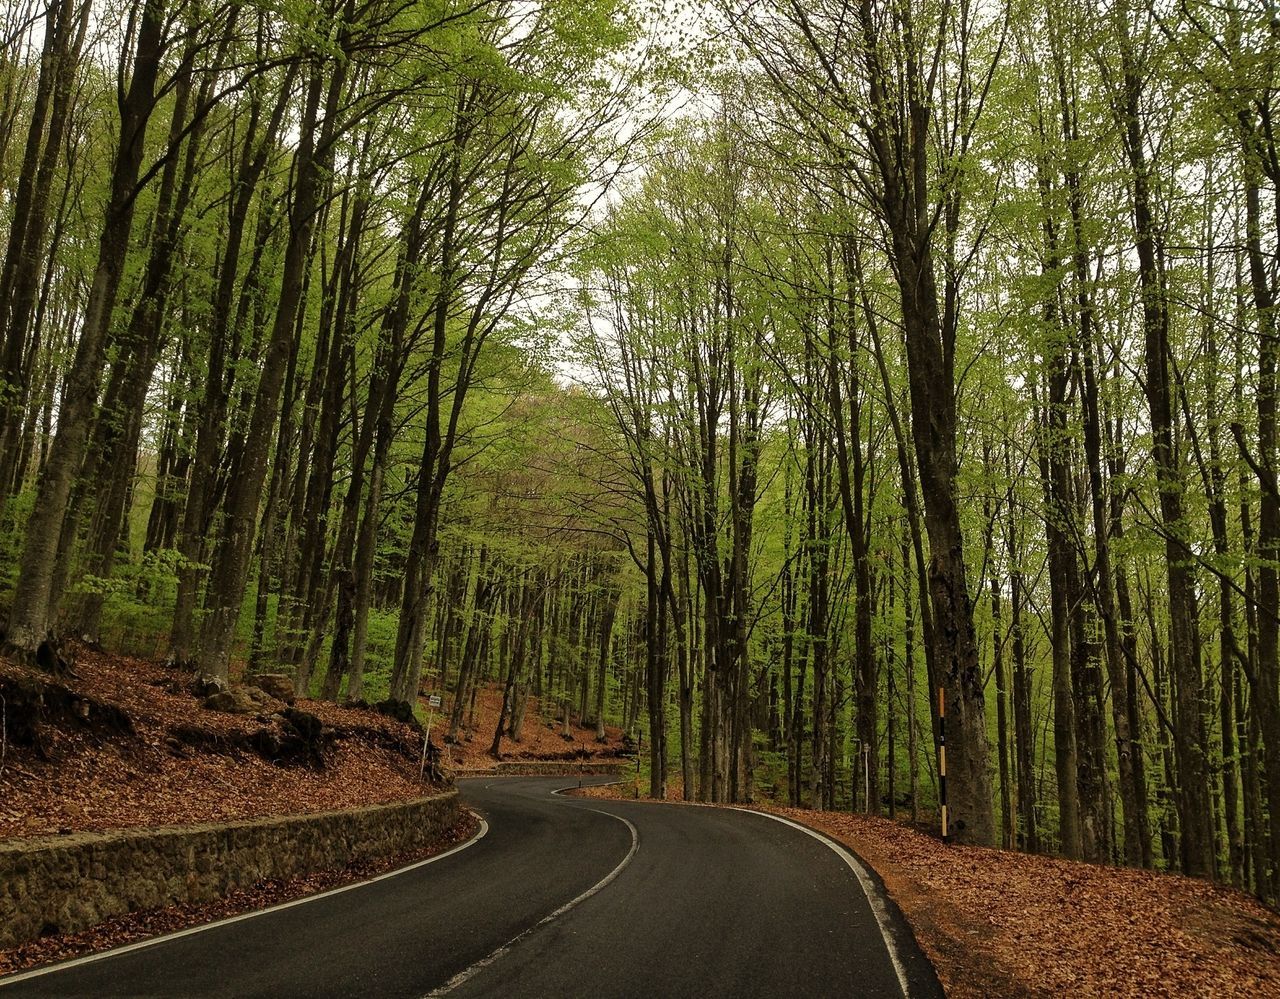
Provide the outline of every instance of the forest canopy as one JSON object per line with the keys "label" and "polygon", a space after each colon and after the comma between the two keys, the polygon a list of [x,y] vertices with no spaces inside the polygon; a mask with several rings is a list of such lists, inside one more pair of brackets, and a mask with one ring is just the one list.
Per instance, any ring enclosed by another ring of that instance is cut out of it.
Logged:
{"label": "forest canopy", "polygon": [[417,704],[422,692],[445,694],[448,739],[462,739],[479,685],[504,691],[492,753],[517,738],[531,696],[555,724],[618,725],[642,750],[651,794],[728,803],[756,798],[943,822],[957,840],[1193,874],[1280,899],[1280,482],[1277,478],[1277,293],[1280,283],[1279,21],[1260,1],[776,0],[647,6],[616,0],[13,0],[0,15],[0,589],[7,653],[56,670],[66,641],[167,658],[205,686],[280,671],[316,698]]}

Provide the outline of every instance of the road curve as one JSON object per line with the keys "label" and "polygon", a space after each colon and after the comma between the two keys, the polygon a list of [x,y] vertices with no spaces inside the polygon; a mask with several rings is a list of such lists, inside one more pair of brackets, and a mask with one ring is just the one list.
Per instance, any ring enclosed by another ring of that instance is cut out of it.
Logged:
{"label": "road curve", "polygon": [[0,996],[365,997],[604,997],[941,996],[937,979],[896,912],[870,880],[861,881],[851,861],[806,831],[752,812],[555,796],[565,778],[480,778],[460,782],[464,798],[488,821],[486,835],[446,857],[361,886],[104,955],[56,966],[44,973],[0,979]]}

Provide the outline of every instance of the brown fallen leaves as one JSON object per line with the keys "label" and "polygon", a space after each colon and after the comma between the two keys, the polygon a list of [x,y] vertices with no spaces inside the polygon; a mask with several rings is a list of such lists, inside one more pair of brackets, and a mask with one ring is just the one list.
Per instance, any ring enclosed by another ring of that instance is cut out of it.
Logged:
{"label": "brown fallen leaves", "polygon": [[[641,778],[629,774],[618,781],[605,784],[598,784],[574,789],[568,792],[571,796],[625,800],[648,800],[649,786],[647,778]],[[678,776],[670,776],[667,781],[666,802],[683,802],[683,778]]]}
{"label": "brown fallen leaves", "polygon": [[[374,712],[309,701],[298,703],[340,733],[325,767],[282,766],[244,749],[219,752],[176,743],[173,731],[189,725],[215,736],[249,732],[265,723],[251,716],[230,715],[203,709],[199,700],[181,688],[186,677],[158,663],[81,649],[76,661],[77,678],[62,681],[93,700],[122,708],[132,721],[135,733],[105,733],[71,724],[48,726],[46,740],[50,762],[31,749],[8,744],[0,777],[0,837],[30,836],[125,827],[183,824],[331,810],[409,799],[432,791],[417,778],[420,736],[407,726]],[[0,659],[0,674],[18,678],[24,669]]]}
{"label": "brown fallen leaves", "polygon": [[880,874],[936,968],[950,997],[1036,996],[1177,997],[1187,996],[1238,997],[1280,996],[1280,917],[1242,893],[1181,876],[1101,866],[999,850],[945,845],[938,839],[887,819],[766,806],[760,809],[781,814],[820,830],[849,845]]}
{"label": "brown fallen leaves", "polygon": [[[570,722],[571,739],[562,738],[563,724],[542,718],[540,699],[531,695],[518,742],[504,736],[502,743],[502,759],[517,761],[579,759],[617,761],[622,739],[622,729],[606,725],[606,742],[597,742],[595,726],[586,727]],[[462,729],[459,743],[446,745],[444,763],[460,773],[492,767],[495,759],[488,754],[501,706],[502,687],[490,684],[477,690],[474,725]],[[437,711],[436,723],[442,739],[447,729],[447,716]]]}
{"label": "brown fallen leaves", "polygon": [[426,859],[470,838],[479,826],[476,817],[469,812],[463,814],[458,823],[429,846],[415,852],[384,858],[376,863],[355,864],[341,871],[327,872],[288,881],[265,880],[250,888],[234,890],[219,900],[206,903],[189,903],[125,914],[78,933],[44,937],[8,951],[0,950],[0,976],[98,951],[263,908],[377,876],[382,873]]}

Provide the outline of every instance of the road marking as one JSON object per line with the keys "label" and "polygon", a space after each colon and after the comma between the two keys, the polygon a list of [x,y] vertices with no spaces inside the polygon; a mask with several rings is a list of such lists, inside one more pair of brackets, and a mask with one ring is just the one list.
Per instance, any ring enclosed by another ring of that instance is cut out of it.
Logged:
{"label": "road marking", "polygon": [[[568,797],[565,792],[573,790],[583,789],[587,787],[601,787],[610,786],[623,783],[622,779],[589,785],[570,785],[553,790],[551,794],[557,796]],[[600,811],[597,809],[587,809],[593,811]],[[601,812],[601,814],[613,814],[611,813]],[[618,815],[613,817],[620,818]],[[581,798],[582,796],[574,796]]]}
{"label": "road marking", "polygon": [[290,908],[367,886],[423,867],[458,853],[475,844],[487,834],[489,827],[484,818],[474,813],[479,822],[478,832],[466,841],[444,852],[401,868],[364,880],[295,899],[269,907],[150,938],[115,948],[9,976],[0,978],[0,988],[42,976],[154,946],[174,939],[189,936],[234,923]]}
{"label": "road marking", "polygon": [[426,999],[443,996],[464,984],[480,972],[498,960],[524,939],[557,919],[608,886],[629,864],[637,851],[639,842],[638,830],[631,822],[620,816],[594,808],[585,809],[609,817],[626,824],[631,836],[631,846],[624,858],[613,870],[597,883],[524,930],[489,954],[453,976],[443,985],[427,994]]}
{"label": "road marking", "polygon": [[903,997],[909,997],[910,993],[907,974],[890,925],[889,915],[882,896],[876,888],[863,864],[848,850],[836,841],[804,825],[784,817],[751,809],[738,810],[778,821],[801,831],[826,845],[842,858],[856,876],[876,920],[898,980]]}

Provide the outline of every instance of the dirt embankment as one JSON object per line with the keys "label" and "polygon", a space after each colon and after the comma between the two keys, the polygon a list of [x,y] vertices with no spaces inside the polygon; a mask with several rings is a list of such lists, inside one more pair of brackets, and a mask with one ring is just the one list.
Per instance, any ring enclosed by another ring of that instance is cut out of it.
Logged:
{"label": "dirt embankment", "polygon": [[935,965],[951,997],[1063,995],[1109,997],[1198,996],[1231,997],[1280,996],[1280,917],[1243,893],[1182,876],[1104,866],[992,849],[946,845],[938,839],[887,819],[795,809],[768,808],[812,826],[848,844],[878,871]]}
{"label": "dirt embankment", "polygon": [[[576,716],[571,714],[569,733],[566,738],[563,722],[553,718],[554,709],[547,705],[545,718],[541,699],[530,695],[518,740],[505,735],[501,744],[501,759],[507,761],[575,761],[619,763],[631,758],[632,748],[624,744],[622,729],[606,724],[604,741],[597,741],[595,725],[584,726]],[[497,761],[489,754],[501,707],[502,686],[491,684],[477,689],[474,720],[462,726],[456,743],[445,743],[444,764],[461,776],[470,771],[489,769]],[[436,714],[433,742],[446,736],[448,702],[446,698],[444,709]],[[464,723],[470,721],[470,714],[464,716]]]}
{"label": "dirt embankment", "polygon": [[292,704],[256,691],[248,704],[237,690],[224,698],[232,711],[210,709],[208,699],[192,693],[190,676],[157,663],[78,648],[72,676],[55,676],[0,658],[0,695],[3,699],[4,737],[0,754],[0,837],[205,822],[332,810],[403,800],[430,793],[436,788],[418,779],[422,737],[413,727],[373,711],[299,699]]}

